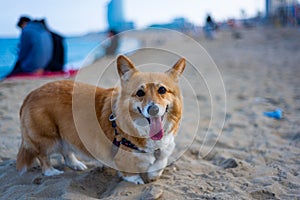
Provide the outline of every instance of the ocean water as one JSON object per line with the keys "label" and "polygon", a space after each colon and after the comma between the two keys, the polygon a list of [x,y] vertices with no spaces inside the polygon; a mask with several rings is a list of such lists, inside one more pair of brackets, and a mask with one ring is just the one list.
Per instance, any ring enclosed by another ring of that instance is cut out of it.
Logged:
{"label": "ocean water", "polygon": [[[64,42],[66,57],[65,56],[66,62],[64,68],[65,70],[72,69],[78,69],[85,66],[90,64],[98,58],[104,56],[104,50],[103,45],[108,42],[105,34],[91,34],[86,36],[76,37],[66,37]],[[17,59],[19,38],[0,38],[0,79],[4,77],[11,72]],[[140,47],[139,41],[135,39],[125,38],[120,39],[119,47],[116,53],[123,53],[132,51]]]}
{"label": "ocean water", "polygon": [[3,39],[0,38],[0,79],[11,71],[15,62],[17,58],[18,48],[18,39],[13,38],[9,38]]}

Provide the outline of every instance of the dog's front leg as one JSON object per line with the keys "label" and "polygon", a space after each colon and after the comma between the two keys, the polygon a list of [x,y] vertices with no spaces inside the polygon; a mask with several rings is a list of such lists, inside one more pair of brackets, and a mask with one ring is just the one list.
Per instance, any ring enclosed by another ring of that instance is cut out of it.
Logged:
{"label": "dog's front leg", "polygon": [[148,171],[149,167],[150,166],[154,163],[155,159],[155,157],[150,153],[140,153],[136,152],[124,151],[123,149],[119,149],[119,150],[114,159],[114,164],[115,162],[116,168],[120,171],[119,173],[122,178],[127,181],[130,182],[137,184],[144,184],[144,182],[140,174]]}
{"label": "dog's front leg", "polygon": [[158,153],[154,153],[156,159],[153,165],[150,165],[149,169],[148,170],[148,180],[150,181],[154,181],[158,179],[162,174],[164,170],[168,163],[168,159],[169,157],[172,153],[175,147],[175,144],[173,140],[164,148],[160,149]]}
{"label": "dog's front leg", "polygon": [[167,165],[168,159],[168,157],[166,157],[166,158],[158,160],[151,166],[149,167],[148,174],[148,178],[150,182],[157,180],[162,174],[164,170]]}

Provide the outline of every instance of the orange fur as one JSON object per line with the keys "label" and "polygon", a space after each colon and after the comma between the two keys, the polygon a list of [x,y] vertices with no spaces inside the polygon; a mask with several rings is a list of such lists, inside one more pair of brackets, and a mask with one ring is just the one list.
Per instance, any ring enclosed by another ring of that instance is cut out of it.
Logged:
{"label": "orange fur", "polygon": [[[117,130],[121,136],[129,140],[140,148],[145,150],[150,151],[149,142],[155,146],[157,142],[153,141],[148,137],[141,136],[140,131],[133,122],[136,119],[143,119],[143,117],[134,106],[137,104],[142,108],[151,102],[156,103],[162,107],[170,107],[166,116],[165,123],[169,126],[167,134],[176,134],[181,119],[182,109],[182,103],[180,91],[178,85],[178,78],[183,71],[185,66],[185,60],[181,59],[170,70],[165,73],[143,73],[137,70],[129,59],[124,56],[119,56],[117,62],[118,72],[120,76],[121,84],[120,88],[114,88],[106,89],[82,83],[75,82],[67,80],[48,83],[33,91],[26,97],[20,110],[20,115],[22,135],[22,142],[17,157],[17,169],[25,172],[36,158],[40,161],[43,173],[50,175],[59,174],[52,167],[49,158],[52,152],[60,152],[72,168],[81,170],[86,168],[81,162],[76,160],[67,146],[71,146],[89,156],[92,157],[91,151],[97,152],[101,158],[112,160],[118,169],[125,172],[122,173],[123,177],[131,176],[133,172],[126,172],[128,165],[128,161],[133,160],[136,162],[147,162],[144,158],[134,155],[130,158],[126,157],[123,151],[119,151],[115,157],[111,153],[111,143],[107,144],[105,137],[111,142],[116,137],[109,118],[111,112],[116,116]],[[74,104],[83,105],[78,108],[81,114],[79,117],[74,116]],[[146,93],[144,97],[137,97],[136,92],[141,86]],[[81,131],[77,123],[83,127],[85,137],[89,143],[82,142],[86,139],[80,138]],[[162,86],[166,87],[168,91],[164,94],[158,94],[157,89]],[[93,109],[85,105],[91,98],[95,104]],[[98,122],[94,125],[89,123],[95,114]],[[120,149],[128,151],[135,151],[121,144]],[[137,171],[146,169],[140,169],[136,164],[134,167]],[[101,129],[97,130],[96,125],[100,125]],[[133,182],[140,183],[138,180]]]}

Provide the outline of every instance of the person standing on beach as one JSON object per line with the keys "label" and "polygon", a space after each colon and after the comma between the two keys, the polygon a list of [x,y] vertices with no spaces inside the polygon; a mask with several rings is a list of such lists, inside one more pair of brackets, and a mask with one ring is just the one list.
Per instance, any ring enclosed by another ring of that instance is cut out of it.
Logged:
{"label": "person standing on beach", "polygon": [[40,21],[32,21],[29,17],[21,16],[17,25],[18,27],[22,29],[20,40],[19,49],[18,60],[13,70],[10,75],[21,73],[42,73],[47,66],[51,60],[53,52],[53,42],[51,34]]}
{"label": "person standing on beach", "polygon": [[204,26],[205,35],[207,39],[214,39],[215,31],[217,28],[217,27],[216,23],[215,23],[210,15],[207,15],[206,19],[205,28]]}
{"label": "person standing on beach", "polygon": [[105,54],[108,55],[115,55],[117,51],[119,44],[119,37],[118,33],[114,30],[110,29],[112,30],[109,30],[107,34],[108,34],[108,39],[109,37],[110,42],[108,46],[106,46],[105,50]]}

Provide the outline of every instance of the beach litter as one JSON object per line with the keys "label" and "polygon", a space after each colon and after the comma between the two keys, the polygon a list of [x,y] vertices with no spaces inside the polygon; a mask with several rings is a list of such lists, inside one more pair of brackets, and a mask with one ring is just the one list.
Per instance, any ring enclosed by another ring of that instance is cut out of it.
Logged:
{"label": "beach litter", "polygon": [[263,113],[264,115],[265,116],[276,119],[281,119],[282,117],[282,110],[279,108],[277,108],[277,109],[273,111],[265,112]]}

